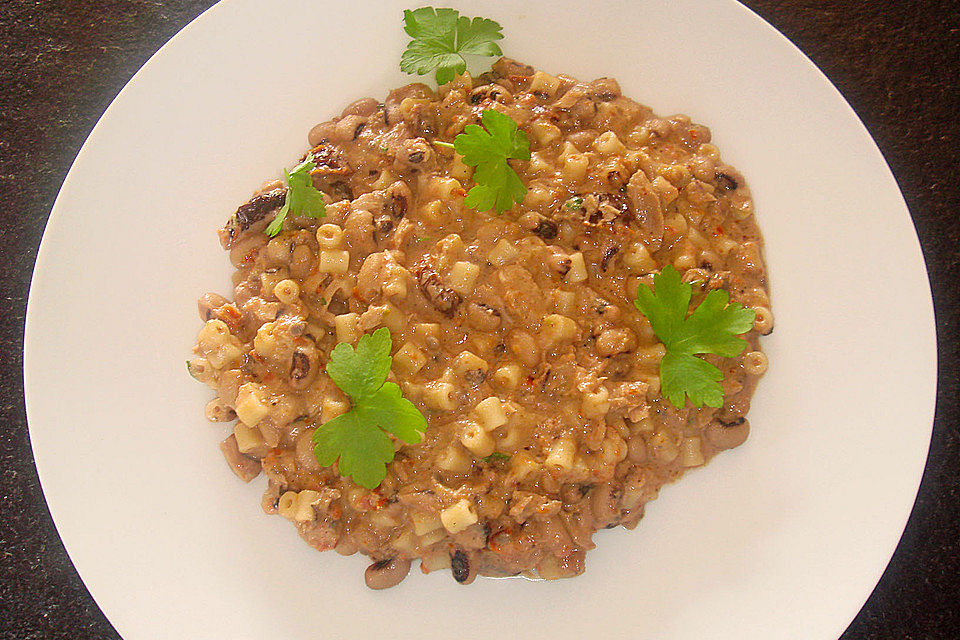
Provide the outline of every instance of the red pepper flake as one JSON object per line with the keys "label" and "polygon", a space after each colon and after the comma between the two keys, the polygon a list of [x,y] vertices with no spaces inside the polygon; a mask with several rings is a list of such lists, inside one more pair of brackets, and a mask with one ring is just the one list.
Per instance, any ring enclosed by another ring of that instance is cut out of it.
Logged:
{"label": "red pepper flake", "polygon": [[226,305],[220,309],[220,319],[226,323],[232,332],[236,332],[240,327],[241,314],[235,306],[231,305]]}
{"label": "red pepper flake", "polygon": [[721,226],[717,226],[714,231],[713,234],[715,236],[720,236],[724,234],[724,231]]}

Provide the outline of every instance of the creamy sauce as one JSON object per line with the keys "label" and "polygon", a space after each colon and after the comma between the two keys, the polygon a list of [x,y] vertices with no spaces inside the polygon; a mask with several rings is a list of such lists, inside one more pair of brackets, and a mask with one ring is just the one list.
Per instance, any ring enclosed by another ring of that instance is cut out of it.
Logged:
{"label": "creamy sauce", "polygon": [[[750,397],[768,363],[757,340],[773,328],[761,241],[744,176],[722,161],[708,129],[681,115],[664,118],[626,97],[612,78],[583,83],[503,59],[480,78],[459,77],[436,92],[418,83],[392,91],[384,103],[362,99],[310,132],[315,186],[329,196],[325,219],[292,218],[273,240],[263,230],[283,201],[284,185],[270,182],[239,210],[220,235],[235,267],[233,301],[210,293],[199,302],[205,320],[190,371],[218,392],[206,411],[212,421],[238,421],[222,449],[236,472],[247,481],[263,470],[269,480],[263,509],[289,518],[312,547],[371,556],[366,582],[377,589],[399,582],[418,558],[424,571],[450,567],[456,580],[524,574],[551,579],[580,574],[595,531],[610,526],[634,527],[661,486],[747,438]],[[349,409],[349,400],[322,371],[334,346],[385,325],[392,332],[394,363],[390,377],[427,417],[428,430],[416,446],[400,443],[383,484],[371,492],[317,464],[310,441],[314,428]],[[725,406],[677,409],[661,397],[658,367],[665,350],[633,303],[637,290],[668,264],[695,286],[694,305],[710,290],[721,288],[758,314],[743,355],[733,358],[705,357],[724,372]],[[474,212],[463,205],[473,170],[435,140],[449,142],[487,108],[508,114],[530,138],[532,159],[512,163],[529,189],[523,203],[502,215]]]}

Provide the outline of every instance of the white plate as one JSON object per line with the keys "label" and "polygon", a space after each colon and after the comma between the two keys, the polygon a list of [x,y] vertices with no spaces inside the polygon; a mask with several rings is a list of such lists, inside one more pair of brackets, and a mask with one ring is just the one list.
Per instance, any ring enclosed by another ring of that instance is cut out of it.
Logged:
{"label": "white plate", "polygon": [[754,431],[748,443],[664,490],[636,531],[600,531],[583,577],[564,581],[482,580],[464,589],[443,573],[413,575],[393,591],[373,592],[363,587],[364,558],[314,553],[286,522],[260,513],[260,485],[244,486],[228,471],[216,446],[225,429],[203,421],[207,391],[188,377],[183,364],[199,327],[194,300],[206,290],[229,291],[229,265],[214,232],[252,190],[304,152],[308,128],[359,96],[379,95],[412,79],[399,73],[402,1],[353,0],[348,11],[337,2],[230,0],[206,12],[155,55],[118,96],[86,142],[61,190],[45,233],[31,291],[25,345],[25,384],[32,442],[47,501],[70,556],[99,605],[126,640],[157,638],[474,638],[501,637],[709,639],[836,638],[861,607],[895,549],[915,496],[928,448],[934,401],[935,351],[932,307],[921,255],[905,204],[879,151],[849,106],[810,61],[762,20],[731,0],[642,1],[586,5],[582,2],[457,2],[464,14],[492,16],[504,25],[508,54],[540,67],[586,79],[612,74],[628,94],[664,114],[683,112],[710,126],[726,159],[743,171],[754,191],[773,284],[777,331],[764,342],[772,363],[750,413]]}

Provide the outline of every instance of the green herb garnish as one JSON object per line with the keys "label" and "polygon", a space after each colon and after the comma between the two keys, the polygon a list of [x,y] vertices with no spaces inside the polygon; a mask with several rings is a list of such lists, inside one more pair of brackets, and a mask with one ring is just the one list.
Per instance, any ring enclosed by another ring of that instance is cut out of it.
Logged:
{"label": "green herb garnish", "polygon": [[508,159],[530,160],[529,140],[526,133],[517,129],[517,123],[509,117],[493,109],[483,110],[481,117],[483,127],[473,124],[465,126],[464,132],[454,138],[454,149],[462,156],[464,164],[477,167],[472,178],[476,184],[469,191],[464,201],[465,205],[478,211],[486,211],[494,208],[500,213],[523,201],[527,189],[516,172],[508,163]]}
{"label": "green herb garnish", "polygon": [[386,476],[386,466],[394,457],[394,446],[387,431],[410,445],[419,442],[427,425],[426,420],[413,403],[402,397],[398,384],[386,381],[392,362],[391,352],[392,342],[388,328],[380,328],[372,334],[361,336],[356,349],[346,343],[340,343],[333,350],[325,371],[337,386],[351,397],[353,406],[351,410],[325,423],[316,430],[313,436],[314,451],[320,466],[330,466],[338,461],[340,475],[351,477],[354,482],[368,489],[376,489]]}
{"label": "green herb garnish", "polygon": [[583,198],[579,196],[575,196],[567,200],[563,205],[569,210],[577,210],[582,207],[584,202]]}
{"label": "green herb garnish", "polygon": [[494,452],[489,455],[481,459],[485,462],[504,461],[510,460],[511,456],[500,452]]}
{"label": "green herb garnish", "polygon": [[402,55],[400,69],[406,73],[424,75],[436,69],[436,82],[441,85],[451,81],[455,75],[464,73],[467,68],[463,53],[488,57],[503,55],[495,41],[502,39],[501,26],[495,21],[479,17],[471,19],[460,15],[458,11],[447,8],[422,7],[417,10],[404,10],[404,31],[413,38]]}
{"label": "green herb garnish", "polygon": [[677,408],[683,408],[687,396],[694,406],[721,407],[723,403],[722,372],[715,366],[696,356],[700,354],[715,354],[724,357],[738,356],[748,344],[738,336],[750,330],[756,313],[737,303],[729,303],[729,294],[721,289],[711,291],[688,317],[688,313],[692,292],[692,285],[681,282],[680,274],[670,264],[654,277],[654,287],[639,286],[634,304],[649,320],[655,333],[665,346],[667,351],[660,364],[661,393]]}
{"label": "green herb garnish", "polygon": [[283,223],[288,213],[295,215],[303,215],[314,218],[322,218],[325,214],[325,205],[322,193],[314,187],[310,173],[316,166],[314,162],[308,158],[290,172],[284,171],[287,184],[287,191],[284,204],[266,229],[266,234],[272,237],[277,235],[281,231]]}

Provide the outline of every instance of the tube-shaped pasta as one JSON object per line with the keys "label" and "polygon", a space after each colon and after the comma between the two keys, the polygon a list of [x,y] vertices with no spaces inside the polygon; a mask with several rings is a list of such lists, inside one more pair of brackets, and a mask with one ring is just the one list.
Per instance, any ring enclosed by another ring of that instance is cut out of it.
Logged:
{"label": "tube-shaped pasta", "polygon": [[478,516],[472,503],[465,498],[441,511],[440,519],[445,529],[453,534],[459,533],[465,529],[478,521]]}
{"label": "tube-shaped pasta", "polygon": [[[431,531],[422,536],[419,541],[419,545],[423,548],[429,547],[447,537],[447,533],[440,524],[439,528],[433,531]],[[450,556],[448,552],[441,552],[442,559],[446,559],[446,566],[449,566],[450,562]],[[432,554],[423,557],[423,563],[431,562],[427,559],[429,558],[436,557]]]}
{"label": "tube-shaped pasta", "polygon": [[359,314],[355,313],[346,313],[334,317],[334,325],[338,343],[339,342],[355,343],[359,338]]}
{"label": "tube-shaped pasta", "polygon": [[279,301],[285,304],[290,304],[298,298],[300,291],[299,285],[294,280],[286,279],[277,283],[274,287],[273,292]]}
{"label": "tube-shaped pasta", "polygon": [[344,250],[325,250],[320,250],[318,270],[323,273],[340,274],[346,273],[349,267],[350,255],[348,251]]}
{"label": "tube-shaped pasta", "polygon": [[462,446],[459,443],[455,442],[441,453],[437,460],[437,467],[442,470],[460,474],[468,473],[472,467],[473,461]]}
{"label": "tube-shaped pasta", "polygon": [[555,96],[560,86],[560,80],[553,76],[542,71],[536,71],[533,76],[530,83],[529,91],[544,94],[547,98],[551,98]]}
{"label": "tube-shaped pasta", "polygon": [[414,511],[411,515],[414,533],[418,536],[423,536],[440,528],[442,524],[438,516],[417,511]]}
{"label": "tube-shaped pasta", "polygon": [[628,450],[626,443],[618,435],[608,436],[601,444],[599,456],[601,463],[608,465],[616,465],[626,457]]}
{"label": "tube-shaped pasta", "polygon": [[425,385],[423,396],[423,401],[430,407],[437,410],[446,411],[451,411],[459,405],[456,396],[456,387],[452,384],[448,382],[438,380]]}
{"label": "tube-shaped pasta", "polygon": [[541,146],[547,146],[559,140],[562,136],[561,130],[554,124],[541,120],[537,120],[529,125],[529,130],[534,140]]}
{"label": "tube-shaped pasta", "polygon": [[508,390],[516,388],[519,383],[521,375],[521,369],[519,364],[511,363],[498,368],[494,373],[492,377],[493,383],[502,388]]}
{"label": "tube-shaped pasta", "polygon": [[248,426],[239,420],[234,426],[234,431],[239,451],[245,454],[260,453],[265,449],[266,445],[261,433],[258,429]]}
{"label": "tube-shaped pasta", "polygon": [[454,153],[453,159],[448,171],[451,176],[461,182],[461,184],[471,178],[474,169],[464,164],[461,155]]}
{"label": "tube-shaped pasta", "polygon": [[330,223],[321,225],[317,230],[316,237],[319,245],[322,250],[332,250],[340,248],[343,238],[343,232],[340,226]]}
{"label": "tube-shaped pasta", "polygon": [[757,376],[763,375],[766,371],[768,367],[768,357],[761,351],[751,351],[744,354],[742,362],[744,370],[747,374]]}
{"label": "tube-shaped pasta", "polygon": [[508,419],[502,402],[499,397],[491,396],[479,402],[475,407],[474,412],[483,428],[487,431],[493,430],[505,425]]}
{"label": "tube-shaped pasta", "polygon": [[581,405],[581,412],[584,417],[589,418],[599,418],[605,416],[610,407],[609,396],[609,392],[605,387],[601,386],[595,391],[588,391],[583,394]]}
{"label": "tube-shaped pasta", "polygon": [[515,260],[520,253],[514,244],[502,238],[487,254],[487,259],[494,267],[501,267]]}
{"label": "tube-shaped pasta", "polygon": [[568,283],[575,283],[582,282],[587,279],[588,275],[583,255],[581,252],[576,252],[570,256],[571,264],[565,278]]}
{"label": "tube-shaped pasta", "polygon": [[489,366],[486,360],[467,350],[463,351],[454,358],[452,365],[453,370],[462,377],[469,377],[472,373],[481,372],[480,380],[484,379],[482,375],[488,370]]}
{"label": "tube-shaped pasta", "polygon": [[754,307],[755,315],[753,326],[754,330],[755,330],[762,335],[768,335],[773,331],[774,325],[774,318],[772,312],[769,308],[770,307],[761,306],[757,307]]}
{"label": "tube-shaped pasta", "polygon": [[350,405],[348,402],[329,397],[323,399],[321,406],[321,421],[326,422],[349,411]]}
{"label": "tube-shaped pasta", "polygon": [[574,459],[576,454],[576,446],[574,442],[571,438],[565,436],[559,438],[552,443],[548,451],[544,464],[549,467],[556,467],[563,470],[569,470],[573,468]]}
{"label": "tube-shaped pasta", "polygon": [[679,455],[681,464],[685,467],[694,467],[702,465],[705,461],[702,453],[700,436],[693,436],[683,438],[680,443]]}
{"label": "tube-shaped pasta", "polygon": [[555,312],[562,315],[569,316],[576,313],[576,294],[573,292],[556,289],[550,293],[550,300]]}
{"label": "tube-shaped pasta", "polygon": [[547,348],[552,348],[559,344],[572,341],[576,339],[578,332],[578,326],[576,322],[570,318],[557,314],[549,314],[542,320],[539,333],[540,340],[542,345]]}
{"label": "tube-shaped pasta", "polygon": [[455,178],[448,178],[440,180],[437,185],[437,192],[440,199],[445,202],[450,201],[456,198],[463,197],[464,191],[461,183]]}
{"label": "tube-shaped pasta", "polygon": [[521,482],[532,473],[540,468],[539,464],[527,451],[521,451],[511,457],[509,464],[509,469],[506,480],[506,484],[515,484]]}
{"label": "tube-shaped pasta", "polygon": [[470,262],[462,261],[458,261],[452,266],[448,280],[451,288],[459,293],[463,295],[469,295],[473,290],[480,272],[480,266]]}
{"label": "tube-shaped pasta", "polygon": [[495,430],[495,434],[497,445],[497,450],[504,453],[511,453],[519,447],[522,441],[522,435],[519,429],[516,425],[511,425],[507,424]]}
{"label": "tube-shaped pasta", "polygon": [[298,522],[309,522],[316,519],[316,512],[313,506],[320,500],[320,494],[314,490],[303,490],[298,493],[294,515],[294,520]]}
{"label": "tube-shaped pasta", "polygon": [[589,167],[589,158],[586,154],[580,153],[572,153],[562,158],[561,172],[564,179],[568,181],[577,181],[581,180],[585,177]]}
{"label": "tube-shaped pasta", "polygon": [[429,345],[430,341],[440,340],[441,330],[439,323],[418,323],[413,326],[413,335],[423,342]]}
{"label": "tube-shaped pasta", "polygon": [[494,452],[495,446],[495,441],[480,424],[469,420],[464,426],[463,430],[460,435],[460,441],[475,457],[482,458],[488,456]]}
{"label": "tube-shaped pasta", "polygon": [[679,447],[675,438],[665,431],[657,431],[649,438],[648,443],[651,453],[656,459],[662,463],[669,463],[676,459],[679,453]]}
{"label": "tube-shaped pasta", "polygon": [[645,246],[641,243],[633,243],[625,250],[621,261],[624,267],[631,273],[640,274],[652,273],[657,267],[656,263]]}
{"label": "tube-shaped pasta", "polygon": [[593,145],[594,149],[602,155],[607,156],[621,154],[625,153],[625,147],[614,131],[606,131],[596,138]]}
{"label": "tube-shaped pasta", "polygon": [[241,386],[238,392],[237,402],[235,410],[241,422],[251,427],[255,426],[268,415],[270,410],[265,398],[264,390],[258,383],[248,382]]}
{"label": "tube-shaped pasta", "polygon": [[394,356],[392,365],[394,370],[401,375],[408,376],[416,375],[425,365],[428,359],[426,355],[419,347],[412,343],[407,342],[398,350]]}
{"label": "tube-shaped pasta", "polygon": [[280,496],[277,503],[277,509],[280,515],[290,520],[293,520],[297,509],[297,492],[291,491],[287,491]]}

